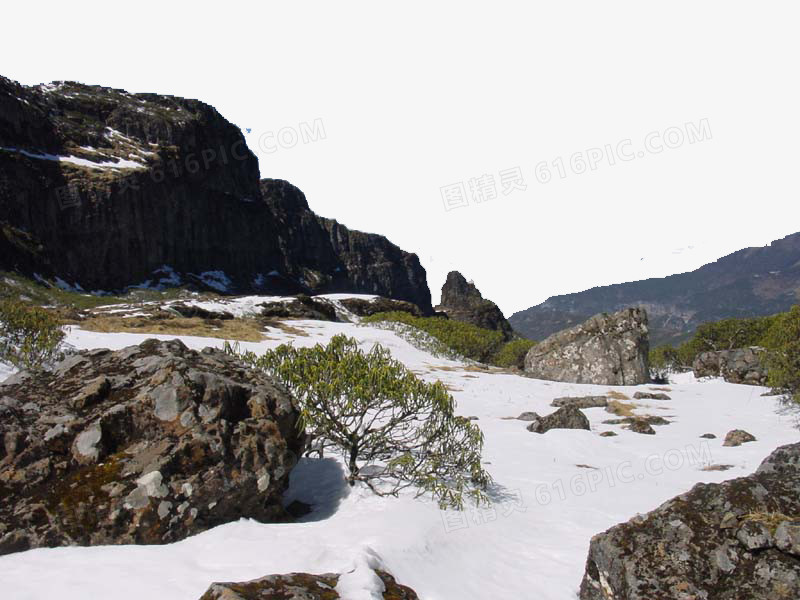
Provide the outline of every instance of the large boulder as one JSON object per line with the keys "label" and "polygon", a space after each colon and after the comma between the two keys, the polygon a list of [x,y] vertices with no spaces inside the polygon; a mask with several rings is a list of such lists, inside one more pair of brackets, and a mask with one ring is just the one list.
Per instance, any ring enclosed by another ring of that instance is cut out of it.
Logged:
{"label": "large boulder", "polygon": [[246,367],[234,357],[210,348],[196,353],[179,341],[149,341],[114,352],[102,349],[73,354],[47,374],[19,373],[0,385],[0,524],[0,554],[40,547],[107,544],[156,544],[176,541],[220,524],[246,517],[266,522],[286,519],[280,500],[305,439],[298,429],[298,410],[289,393],[264,374]]}
{"label": "large boulder", "polygon": [[694,360],[692,367],[696,377],[720,377],[731,383],[755,385],[766,385],[768,376],[767,368],[764,363],[764,349],[757,347],[746,348],[718,351],[709,351],[700,353]]}
{"label": "large boulder", "polygon": [[580,325],[552,335],[542,342],[532,347],[525,358],[525,373],[534,378],[564,382],[607,385],[635,385],[649,382],[647,313],[641,308],[628,308],[613,314],[598,314]]}
{"label": "large boulder", "polygon": [[488,299],[484,299],[480,292],[473,283],[469,282],[458,271],[452,271],[447,276],[446,281],[442,289],[440,305],[435,310],[445,313],[449,318],[475,325],[481,328],[500,331],[506,340],[510,340],[514,334],[512,327],[496,304]]}
{"label": "large boulder", "polygon": [[581,600],[742,600],[800,599],[800,552],[796,543],[800,510],[800,443],[779,447],[763,462],[754,475],[715,484],[698,484],[689,492],[670,500],[651,512],[614,527],[592,539],[580,594]]}
{"label": "large boulder", "polygon": [[[237,583],[213,583],[199,600],[266,600],[270,599],[291,600],[337,600],[342,597],[336,589],[341,576],[334,574],[315,575],[304,573],[293,573],[284,575],[271,575],[247,582]],[[418,596],[412,589],[397,583],[392,575],[384,571],[378,570],[374,572],[380,580],[384,589],[382,596],[385,600],[418,600]]]}

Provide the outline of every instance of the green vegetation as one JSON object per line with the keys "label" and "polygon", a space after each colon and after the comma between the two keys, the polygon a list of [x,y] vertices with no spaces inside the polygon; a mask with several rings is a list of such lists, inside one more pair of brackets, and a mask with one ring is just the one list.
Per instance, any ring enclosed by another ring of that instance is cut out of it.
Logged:
{"label": "green vegetation", "polygon": [[506,342],[501,332],[482,328],[456,320],[439,317],[417,317],[405,312],[394,311],[374,314],[363,319],[363,323],[380,324],[392,324],[399,323],[425,334],[437,343],[433,348],[428,340],[412,331],[409,341],[417,346],[434,353],[451,357],[457,356],[497,366],[508,368],[514,366],[522,368],[525,355],[535,342],[524,339],[516,339]]}
{"label": "green vegetation", "polygon": [[455,402],[441,382],[427,383],[419,379],[401,363],[391,358],[390,352],[377,344],[368,352],[361,350],[356,340],[337,334],[326,347],[318,344],[310,348],[296,348],[285,344],[259,357],[251,352],[240,352],[238,347],[226,344],[226,351],[240,356],[247,363],[270,374],[286,386],[300,402],[301,425],[312,438],[341,450],[348,469],[350,483],[363,482],[379,495],[396,495],[402,489],[415,486],[420,494],[429,491],[442,507],[463,508],[465,495],[479,502],[487,500],[485,490],[491,480],[482,466],[483,433],[466,418],[454,416]]}
{"label": "green vegetation", "polygon": [[51,313],[39,307],[29,306],[22,302],[11,300],[2,300],[0,304],[0,360],[7,362],[20,369],[36,370],[58,359],[61,354],[61,345],[65,334],[61,329],[59,320]]}
{"label": "green vegetation", "polygon": [[681,364],[690,365],[698,354],[707,351],[727,350],[752,346],[763,346],[765,337],[777,318],[777,315],[761,317],[745,318],[731,318],[703,324],[698,327],[693,337],[679,346],[677,350],[678,358]]}
{"label": "green vegetation", "polygon": [[800,403],[800,305],[796,305],[790,311],[769,316],[737,319],[726,319],[701,325],[693,337],[676,348],[668,345],[656,347],[650,351],[650,364],[655,377],[664,378],[670,372],[690,367],[701,352],[758,346],[766,349],[766,365],[768,369],[769,385]]}
{"label": "green vegetation", "polygon": [[767,357],[767,362],[769,378],[768,382],[774,388],[784,392],[796,402],[800,404],[800,305],[795,305],[789,312],[778,315],[770,329],[764,338],[764,344],[769,350]]}
{"label": "green vegetation", "polygon": [[491,364],[500,367],[506,368],[517,367],[523,370],[525,357],[528,352],[537,342],[522,338],[518,338],[504,343],[494,355],[490,359]]}

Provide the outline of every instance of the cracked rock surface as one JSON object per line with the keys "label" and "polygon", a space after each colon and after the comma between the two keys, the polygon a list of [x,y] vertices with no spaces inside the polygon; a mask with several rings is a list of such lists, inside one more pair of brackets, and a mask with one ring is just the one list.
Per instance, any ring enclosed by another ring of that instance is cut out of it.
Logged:
{"label": "cracked rock surface", "polygon": [[264,374],[246,367],[236,359],[210,347],[197,353],[178,341],[151,340],[114,352],[102,349],[78,352],[45,374],[18,373],[0,387],[0,555],[40,547],[109,544],[155,544],[173,542],[221,524],[246,517],[265,522],[286,519],[280,500],[304,440],[297,428],[298,410],[290,394]]}
{"label": "cracked rock surface", "polygon": [[800,487],[800,443],[780,447],[765,459],[753,475],[715,484],[697,484],[688,492],[668,501],[651,512],[615,526],[592,539],[580,593],[580,600],[651,600],[660,599],[689,600],[786,600],[800,598]]}

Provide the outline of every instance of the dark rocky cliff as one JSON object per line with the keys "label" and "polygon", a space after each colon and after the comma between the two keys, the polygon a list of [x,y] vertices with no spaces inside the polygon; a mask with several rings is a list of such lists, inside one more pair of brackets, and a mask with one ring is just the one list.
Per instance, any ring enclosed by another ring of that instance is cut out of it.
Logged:
{"label": "dark rocky cliff", "polygon": [[683,341],[702,323],[730,317],[762,316],[784,311],[800,301],[800,233],[795,233],[764,247],[743,249],[691,272],[640,281],[593,288],[582,292],[553,297],[541,304],[512,315],[509,320],[516,331],[532,339],[542,340],[553,333],[570,327],[600,312],[614,312],[628,306],[644,307],[648,312],[651,346]]}
{"label": "dark rocky cliff", "polygon": [[382,236],[352,231],[335,221],[317,216],[310,210],[303,193],[283,180],[260,179],[257,160],[247,147],[240,130],[225,120],[214,108],[199,101],[152,94],[130,94],[125,91],[65,82],[27,88],[0,76],[0,269],[58,278],[89,291],[115,291],[147,282],[151,285],[183,283],[209,287],[229,293],[363,292],[411,301],[427,312],[432,310],[425,272],[416,255],[404,252]]}

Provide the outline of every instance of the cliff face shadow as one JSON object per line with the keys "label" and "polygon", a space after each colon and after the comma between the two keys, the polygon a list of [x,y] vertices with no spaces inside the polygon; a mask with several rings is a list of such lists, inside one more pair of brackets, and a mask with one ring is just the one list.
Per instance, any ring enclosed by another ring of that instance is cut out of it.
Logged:
{"label": "cliff face shadow", "polygon": [[306,458],[301,459],[291,473],[289,487],[284,495],[283,506],[288,506],[293,502],[298,501],[311,506],[311,512],[297,519],[298,522],[308,522],[325,520],[336,513],[340,504],[350,493],[350,488],[347,483],[344,470],[340,462],[332,458]]}

